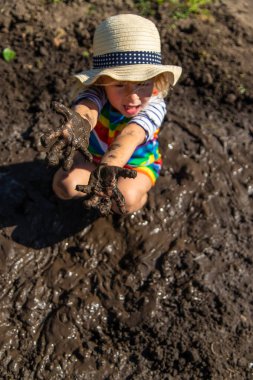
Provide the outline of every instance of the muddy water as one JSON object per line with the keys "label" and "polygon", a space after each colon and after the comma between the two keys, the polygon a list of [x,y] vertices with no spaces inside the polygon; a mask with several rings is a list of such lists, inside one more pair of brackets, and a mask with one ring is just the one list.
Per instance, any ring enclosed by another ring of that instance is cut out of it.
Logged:
{"label": "muddy water", "polygon": [[[4,1],[0,18],[1,49],[10,45],[17,51],[17,58],[11,65],[0,60],[1,121],[0,130],[1,147],[0,162],[0,379],[78,379],[148,380],[231,379],[252,379],[253,311],[252,297],[253,291],[252,219],[253,185],[252,72],[249,59],[252,49],[252,33],[222,6],[215,8],[209,21],[201,18],[178,21],[174,28],[168,28],[167,2],[153,14],[161,31],[165,60],[184,66],[182,81],[169,98],[168,112],[160,138],[164,162],[162,174],[149,196],[148,204],[140,212],[121,218],[114,216],[103,218],[84,209],[80,201],[62,202],[55,198],[50,187],[54,170],[46,166],[39,142],[41,133],[60,122],[50,110],[51,99],[63,100],[67,105],[66,80],[70,73],[80,71],[84,65],[82,51],[90,49],[90,40],[96,24],[116,11],[137,11],[132,1],[113,5],[106,1],[93,2],[92,7],[80,1],[44,5],[33,0],[21,2]],[[55,46],[55,39],[60,34],[62,44]]]}
{"label": "muddy water", "polygon": [[[5,228],[1,238],[1,346],[2,378],[43,379],[153,378],[165,378],[169,370],[177,380],[185,367],[200,378],[221,372],[238,365],[238,358],[231,357],[231,347],[237,345],[238,339],[245,340],[240,357],[244,366],[252,360],[249,345],[252,334],[251,316],[252,310],[247,300],[252,291],[252,227],[253,165],[249,158],[252,142],[248,137],[248,131],[239,129],[228,138],[225,127],[211,125],[202,126],[181,122],[175,117],[169,130],[164,127],[161,138],[168,145],[163,172],[158,184],[151,192],[147,206],[141,211],[123,218],[119,217],[101,218],[82,209],[79,201],[67,203],[57,201],[47,187],[45,167],[44,193],[35,189],[41,174],[28,163],[32,186],[27,191],[18,165],[6,167],[1,178],[10,195],[6,199],[9,215],[16,215],[17,226]],[[228,356],[227,362],[220,362],[225,350]]]}

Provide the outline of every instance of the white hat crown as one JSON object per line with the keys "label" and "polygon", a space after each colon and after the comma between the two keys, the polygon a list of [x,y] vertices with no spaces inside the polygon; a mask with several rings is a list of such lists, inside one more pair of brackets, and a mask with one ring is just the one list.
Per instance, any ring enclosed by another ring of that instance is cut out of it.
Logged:
{"label": "white hat crown", "polygon": [[93,52],[95,56],[116,52],[133,51],[147,51],[161,53],[161,46],[159,33],[153,22],[140,16],[132,14],[122,14],[115,16],[111,16],[100,24],[95,31],[93,43]]}

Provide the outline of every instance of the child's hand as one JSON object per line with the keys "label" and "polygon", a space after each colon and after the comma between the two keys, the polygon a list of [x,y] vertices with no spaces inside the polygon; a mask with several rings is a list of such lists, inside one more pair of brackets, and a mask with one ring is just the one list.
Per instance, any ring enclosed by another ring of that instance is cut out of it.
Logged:
{"label": "child's hand", "polygon": [[119,177],[128,178],[134,178],[137,176],[137,172],[135,170],[127,169],[115,166],[109,166],[106,164],[100,164],[91,174],[90,179],[88,185],[77,185],[76,190],[86,193],[87,196],[84,202],[85,206],[98,208],[102,215],[107,215],[110,213],[112,205],[112,200],[114,200],[119,210],[122,214],[126,213],[125,206],[125,200],[122,194],[119,190],[117,186],[117,181]]}
{"label": "child's hand", "polygon": [[63,169],[68,170],[72,167],[75,150],[79,150],[89,161],[92,161],[92,156],[88,150],[90,132],[91,128],[89,121],[80,116],[78,113],[62,104],[57,102],[53,102],[53,106],[55,111],[63,115],[65,119],[65,123],[54,131],[50,130],[41,137],[42,146],[49,148],[47,159],[50,165],[58,165],[60,161],[63,161]]}

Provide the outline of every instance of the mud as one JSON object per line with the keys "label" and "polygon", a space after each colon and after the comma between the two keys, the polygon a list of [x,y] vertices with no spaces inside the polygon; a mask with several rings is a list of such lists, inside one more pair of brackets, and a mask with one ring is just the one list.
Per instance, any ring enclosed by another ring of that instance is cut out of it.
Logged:
{"label": "mud", "polygon": [[76,151],[80,151],[86,161],[92,161],[92,156],[88,150],[89,140],[91,128],[89,121],[82,118],[79,114],[63,104],[54,101],[52,104],[56,112],[63,116],[65,120],[57,129],[48,129],[48,132],[42,135],[41,139],[41,143],[45,148],[47,155],[46,159],[49,165],[54,166],[61,166],[64,170],[69,171],[73,164],[74,155]]}
{"label": "mud", "polygon": [[50,189],[54,170],[46,166],[44,153],[40,145],[40,136],[47,128],[59,125],[59,119],[50,108],[52,100],[62,101],[68,106],[68,77],[88,64],[91,51],[91,38],[96,24],[105,17],[120,12],[140,12],[132,1],[64,1],[57,3],[31,0],[23,1],[2,0],[0,19],[0,49],[10,46],[18,55],[10,64],[0,59],[1,122],[0,189],[0,273],[1,277],[0,340],[0,379],[156,379],[186,380],[191,379],[253,379],[253,300],[252,209],[253,203],[252,52],[253,48],[252,9],[250,0],[241,3],[240,11],[228,1],[218,2],[210,8],[210,17],[198,16],[178,21],[171,19],[167,3],[153,9],[152,16],[161,32],[165,61],[182,65],[185,70],[182,79],[168,99],[168,112],[160,138],[164,161],[162,174],[142,211],[125,217],[101,217],[82,208],[79,201],[65,202],[57,200]]}

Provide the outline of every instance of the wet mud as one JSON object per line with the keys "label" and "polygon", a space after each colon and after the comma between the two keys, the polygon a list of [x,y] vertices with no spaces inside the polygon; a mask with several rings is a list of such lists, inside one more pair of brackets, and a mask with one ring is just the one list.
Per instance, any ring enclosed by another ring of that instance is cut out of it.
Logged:
{"label": "wet mud", "polygon": [[3,0],[0,17],[1,50],[8,46],[17,52],[16,60],[8,63],[0,59],[1,122],[0,129],[1,148],[0,163],[0,288],[0,379],[132,379],[137,380],[253,379],[253,252],[252,216],[253,204],[253,146],[252,107],[253,103],[252,54],[253,30],[249,22],[250,1],[244,1],[240,13],[225,1],[211,6],[209,17],[197,16],[181,20],[171,20],[167,3],[155,8],[151,17],[156,21],[161,34],[165,61],[182,65],[184,69],[183,77],[168,99],[168,111],[160,137],[164,162],[161,176],[150,194],[147,205],[140,212],[121,217],[114,216],[102,217],[83,208],[80,200],[67,202],[57,200],[50,187],[54,169],[47,167],[39,136],[49,128],[59,126],[59,117],[50,109],[52,100],[62,101],[68,106],[68,77],[88,64],[91,51],[91,37],[97,23],[107,16],[121,12],[140,12],[134,2],[85,1],[39,2],[32,0],[15,2]]}

